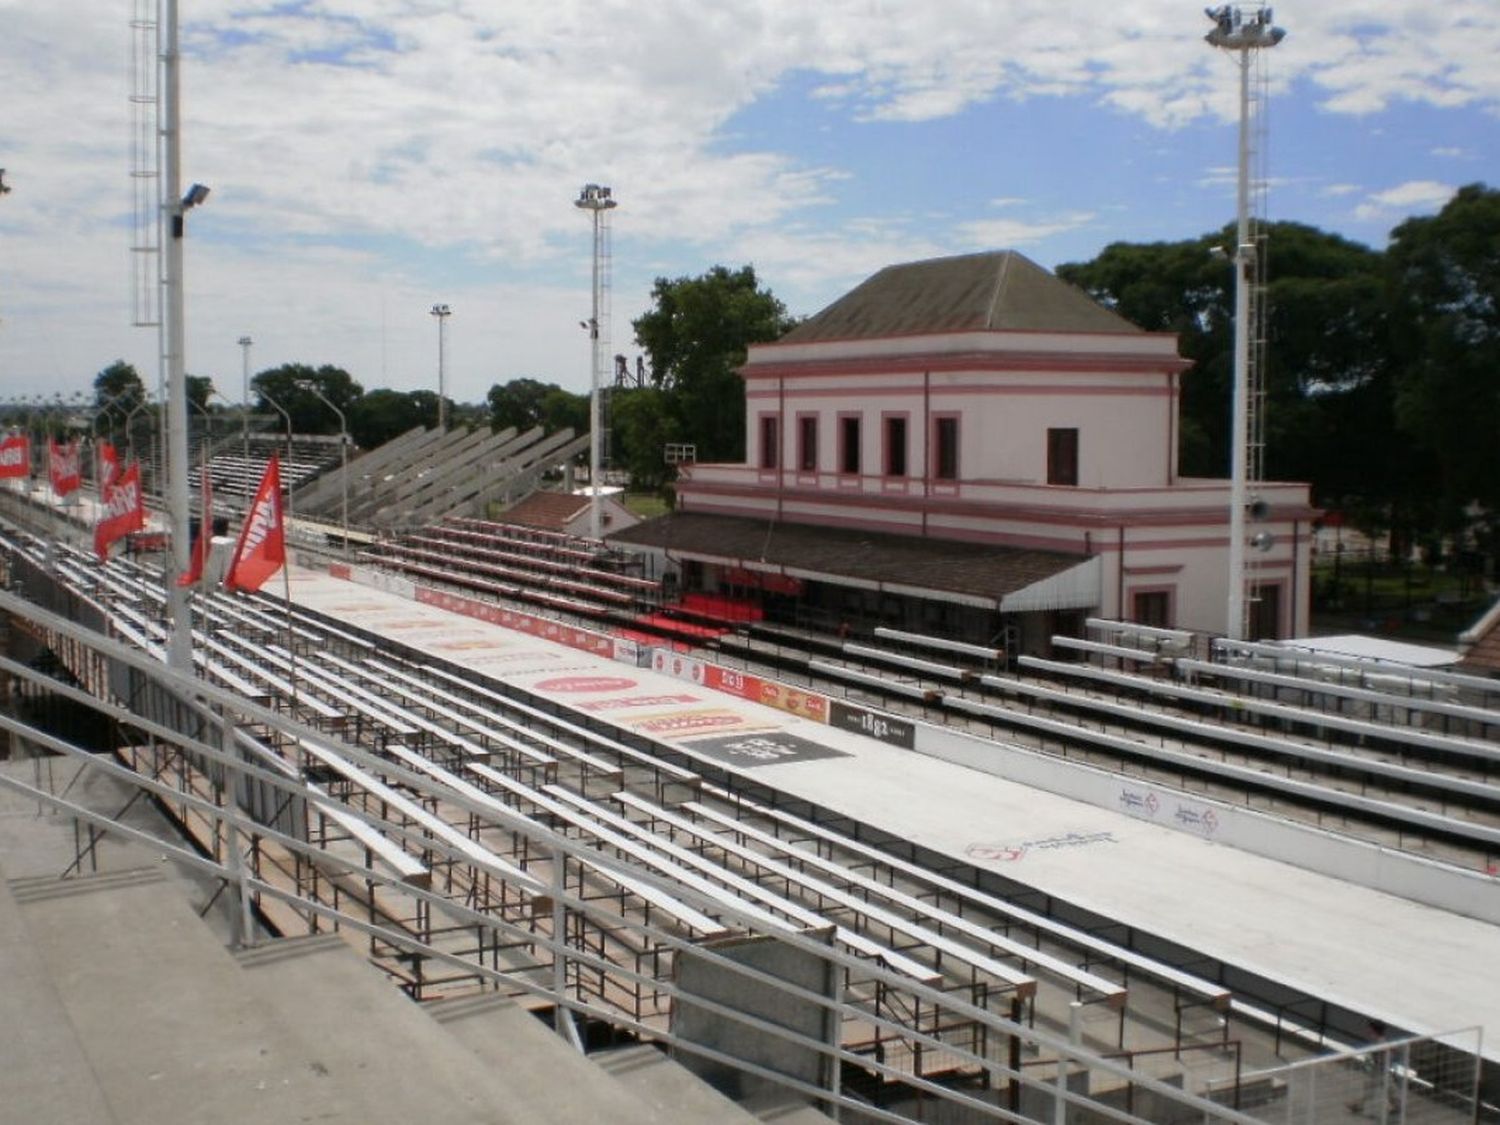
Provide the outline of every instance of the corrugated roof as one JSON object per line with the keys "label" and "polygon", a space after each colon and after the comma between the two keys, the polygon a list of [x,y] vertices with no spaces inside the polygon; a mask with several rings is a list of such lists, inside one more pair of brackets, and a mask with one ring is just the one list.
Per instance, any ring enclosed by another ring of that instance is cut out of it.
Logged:
{"label": "corrugated roof", "polygon": [[525,526],[558,532],[567,531],[567,525],[589,506],[591,498],[567,493],[537,490],[504,512],[504,518],[509,522]]}
{"label": "corrugated roof", "polygon": [[834,303],[787,333],[779,343],[797,343],[976,330],[1012,330],[1058,332],[1141,332],[1139,328],[1081,291],[1015,251],[996,251],[894,265],[881,270]]}
{"label": "corrugated roof", "polygon": [[663,548],[676,552],[731,560],[754,567],[767,565],[856,580],[995,600],[1085,562],[1085,555],[1002,547],[985,544],[693,512],[679,510],[608,536],[610,544]]}

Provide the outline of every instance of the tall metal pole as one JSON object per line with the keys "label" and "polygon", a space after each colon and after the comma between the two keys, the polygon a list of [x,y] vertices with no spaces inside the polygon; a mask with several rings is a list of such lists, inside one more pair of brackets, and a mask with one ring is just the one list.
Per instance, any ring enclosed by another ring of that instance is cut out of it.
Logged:
{"label": "tall metal pole", "polygon": [[342,496],[341,503],[341,519],[344,561],[348,562],[350,553],[349,544],[348,504],[349,497],[348,454],[349,438],[345,413],[320,391],[317,386],[311,383],[298,383],[299,388],[309,391],[335,412],[340,424]]}
{"label": "tall metal pole", "polygon": [[439,303],[434,305],[430,311],[437,320],[438,328],[438,430],[445,435],[447,429],[445,390],[445,321],[451,314],[451,308],[446,304]]}
{"label": "tall metal pole", "polygon": [[1231,639],[1244,639],[1247,631],[1245,577],[1247,484],[1249,445],[1250,309],[1256,251],[1250,232],[1250,51],[1276,45],[1286,33],[1271,25],[1271,9],[1262,7],[1249,16],[1239,7],[1227,4],[1206,12],[1217,26],[1206,38],[1211,45],[1236,52],[1240,67],[1236,247],[1232,256],[1235,270],[1235,299],[1231,441],[1230,537],[1229,548],[1226,635]]}
{"label": "tall metal pole", "polygon": [[602,499],[601,495],[602,449],[602,371],[603,363],[600,324],[602,296],[601,271],[602,243],[602,213],[617,206],[607,185],[586,184],[574,206],[590,211],[592,218],[592,273],[591,314],[588,326],[591,340],[590,457],[590,537],[596,540],[602,537]]}
{"label": "tall metal pole", "polygon": [[186,674],[192,674],[191,636],[188,591],[175,583],[176,576],[189,570],[188,422],[185,377],[185,338],[183,272],[184,205],[181,186],[180,56],[177,0],[162,0],[161,56],[162,72],[162,145],[164,171],[162,215],[166,230],[163,276],[163,356],[168,428],[166,451],[167,477],[166,495],[173,566],[166,571],[164,584],[171,626],[168,648],[168,666]]}
{"label": "tall metal pole", "polygon": [[245,335],[240,337],[237,342],[242,350],[242,396],[241,405],[242,427],[242,468],[241,473],[243,502],[248,512],[250,503],[250,462],[248,421],[250,409],[249,397],[250,351],[253,342],[251,336]]}

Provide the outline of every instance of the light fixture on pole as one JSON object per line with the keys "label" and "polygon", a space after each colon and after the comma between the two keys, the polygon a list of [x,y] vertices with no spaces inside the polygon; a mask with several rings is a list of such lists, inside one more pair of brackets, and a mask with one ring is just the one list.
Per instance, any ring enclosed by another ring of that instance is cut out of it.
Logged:
{"label": "light fixture on pole", "polygon": [[300,389],[310,392],[332,410],[339,420],[341,445],[341,481],[342,485],[341,520],[343,547],[343,558],[347,562],[349,558],[349,536],[348,513],[349,488],[348,457],[349,436],[344,412],[337,406],[311,381],[300,381],[295,385]]}
{"label": "light fixture on pole", "polygon": [[602,342],[600,328],[602,293],[601,261],[603,257],[605,226],[603,216],[617,206],[610,187],[586,183],[575,203],[576,207],[590,212],[592,217],[592,273],[591,316],[587,326],[591,338],[590,457],[590,537],[597,540],[602,536],[601,483],[602,443]]}
{"label": "light fixture on pole", "polygon": [[1235,301],[1231,445],[1230,535],[1226,635],[1231,639],[1244,639],[1247,632],[1245,586],[1246,513],[1250,428],[1250,334],[1251,298],[1257,251],[1250,232],[1250,138],[1251,124],[1250,67],[1251,51],[1276,46],[1286,33],[1273,25],[1270,7],[1254,7],[1248,10],[1237,5],[1225,4],[1205,11],[1216,27],[1205,38],[1210,45],[1237,53],[1240,68],[1236,247],[1233,256],[1235,268]]}
{"label": "light fixture on pole", "polygon": [[432,306],[430,314],[437,319],[438,327],[438,428],[441,433],[446,433],[445,367],[445,321],[451,314],[451,307],[443,302]]}

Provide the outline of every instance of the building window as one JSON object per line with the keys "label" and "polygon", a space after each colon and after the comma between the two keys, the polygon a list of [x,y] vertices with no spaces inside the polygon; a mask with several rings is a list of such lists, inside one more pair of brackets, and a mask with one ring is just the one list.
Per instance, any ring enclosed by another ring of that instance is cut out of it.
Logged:
{"label": "building window", "polygon": [[859,474],[861,470],[861,418],[857,415],[848,415],[840,418],[840,444],[839,455],[840,471],[845,474]]}
{"label": "building window", "polygon": [[885,474],[892,477],[904,477],[907,472],[907,420],[905,416],[887,416],[885,420]]}
{"label": "building window", "polygon": [[765,469],[776,469],[779,465],[779,419],[774,415],[767,414],[760,417],[760,468]]}
{"label": "building window", "polygon": [[1047,451],[1047,484],[1076,486],[1078,482],[1078,430],[1074,428],[1052,428],[1048,430]]}
{"label": "building window", "polygon": [[816,416],[804,416],[799,419],[798,459],[799,470],[806,472],[817,471],[818,421]]}
{"label": "building window", "polygon": [[958,447],[959,419],[955,417],[940,417],[934,420],[933,446],[933,476],[939,480],[958,480]]}
{"label": "building window", "polygon": [[1148,626],[1163,628],[1171,627],[1171,602],[1169,590],[1135,592],[1133,596],[1132,620],[1136,623]]}

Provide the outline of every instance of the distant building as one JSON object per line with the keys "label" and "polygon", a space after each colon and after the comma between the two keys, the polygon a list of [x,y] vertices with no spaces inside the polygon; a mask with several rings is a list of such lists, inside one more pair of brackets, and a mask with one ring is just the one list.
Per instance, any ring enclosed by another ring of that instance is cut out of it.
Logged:
{"label": "distant building", "polygon": [[[538,490],[505,511],[501,517],[505,522],[585,538],[590,532],[590,511],[592,500],[590,494]],[[640,522],[613,493],[601,496],[601,528],[605,535],[628,528]]]}
{"label": "distant building", "polygon": [[[684,465],[677,487],[678,510],[613,538],[659,552],[664,562],[681,568],[685,588],[741,585],[771,599],[797,598],[796,611],[988,640],[1006,633],[1028,650],[1041,649],[1051,632],[1076,632],[1086,614],[1221,633],[1226,625],[1230,482],[1178,474],[1180,391],[1189,363],[1178,355],[1176,335],[1143,331],[1016,252],[993,252],[889,266],[774,343],[752,346],[745,366],[747,463]],[[1266,483],[1253,486],[1258,516],[1249,526],[1270,545],[1250,551],[1252,637],[1285,637],[1307,631],[1312,509],[1306,484]]]}

